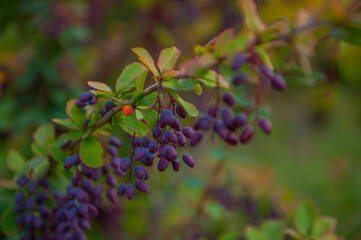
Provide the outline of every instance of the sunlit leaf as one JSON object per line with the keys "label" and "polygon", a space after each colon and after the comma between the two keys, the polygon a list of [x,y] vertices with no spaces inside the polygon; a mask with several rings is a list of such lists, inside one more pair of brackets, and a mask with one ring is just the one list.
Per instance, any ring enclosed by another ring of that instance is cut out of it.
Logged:
{"label": "sunlit leaf", "polygon": [[66,107],[66,111],[68,115],[77,125],[82,126],[84,125],[86,117],[86,115],[82,108],[80,108],[75,105],[76,99],[72,99],[68,101]]}
{"label": "sunlit leaf", "polygon": [[135,112],[133,112],[133,113],[129,115],[125,115],[124,117],[124,121],[125,125],[128,129],[131,132],[133,132],[137,131],[138,127],[138,120],[137,120]]}
{"label": "sunlit leaf", "polygon": [[72,120],[68,119],[52,119],[53,122],[70,129],[77,130],[81,129],[81,127],[75,124]]}
{"label": "sunlit leaf", "polygon": [[15,172],[18,172],[25,168],[25,160],[23,156],[16,150],[12,149],[10,149],[7,155],[6,160],[7,165],[9,169]]}
{"label": "sunlit leaf", "polygon": [[153,73],[154,76],[159,77],[160,74],[155,66],[153,58],[149,55],[149,53],[143,48],[139,48],[139,47],[137,48],[133,48],[132,50],[138,57],[141,62],[147,66],[149,70]]}
{"label": "sunlit leaf", "polygon": [[227,80],[222,76],[216,72],[212,70],[208,70],[208,71],[202,74],[199,74],[195,75],[195,79],[196,78],[202,82],[208,87],[214,87],[217,85],[217,81],[218,82],[220,86],[227,88],[229,87],[229,84]]}
{"label": "sunlit leaf", "polygon": [[311,234],[312,229],[315,219],[315,212],[314,208],[310,203],[304,202],[298,206],[295,215],[294,223],[297,229],[303,234],[307,236]]}
{"label": "sunlit leaf", "polygon": [[249,240],[267,240],[261,231],[253,227],[247,227],[246,230],[246,239]]}
{"label": "sunlit leaf", "polygon": [[33,140],[37,143],[44,148],[45,147],[50,136],[54,137],[53,134],[53,128],[51,124],[44,124],[37,128],[33,135]]}
{"label": "sunlit leaf", "polygon": [[137,103],[137,107],[140,108],[147,108],[153,105],[154,103],[157,99],[158,92],[154,92],[144,97]]}
{"label": "sunlit leaf", "polygon": [[198,116],[198,111],[196,107],[192,104],[182,99],[175,91],[171,89],[167,89],[167,92],[173,96],[178,103],[182,105],[185,109],[189,116],[195,117]]}
{"label": "sunlit leaf", "polygon": [[279,221],[266,221],[266,222],[262,224],[261,229],[263,233],[267,240],[282,240],[284,235],[283,232],[283,223]]}
{"label": "sunlit leaf", "polygon": [[87,82],[89,86],[100,91],[111,93],[112,91],[112,89],[107,85],[105,83],[92,81],[89,81]]}
{"label": "sunlit leaf", "polygon": [[259,33],[264,31],[266,26],[265,25],[259,15],[256,4],[254,0],[237,0],[237,3],[242,16],[243,16],[245,20],[246,28],[253,32]]}
{"label": "sunlit leaf", "polygon": [[102,164],[101,156],[103,152],[103,149],[97,137],[91,135],[81,140],[79,150],[78,148],[78,153],[81,160],[86,166],[94,168],[101,166]]}
{"label": "sunlit leaf", "polygon": [[142,99],[143,93],[144,83],[146,79],[147,75],[147,72],[144,72],[143,74],[139,76],[136,80],[136,88],[135,92],[133,96],[133,102],[136,103],[141,97]]}
{"label": "sunlit leaf", "polygon": [[143,74],[143,73],[148,71],[148,69],[142,64],[138,62],[134,62],[133,64],[127,65],[119,76],[116,82],[116,95],[118,95],[120,89],[124,88],[123,90],[129,89],[136,86],[136,79]]}
{"label": "sunlit leaf", "polygon": [[141,113],[142,114],[145,121],[151,129],[154,128],[157,124],[157,119],[158,113],[154,110],[152,109],[151,111],[147,110],[142,110]]}
{"label": "sunlit leaf", "polygon": [[178,48],[174,47],[170,47],[170,48],[163,49],[160,54],[158,60],[157,65],[160,70],[161,75],[162,74],[166,72],[168,70],[172,70],[175,66],[175,65],[181,54],[181,52]]}
{"label": "sunlit leaf", "polygon": [[316,221],[312,231],[312,237],[316,238],[321,237],[325,234],[328,233],[332,233],[334,230],[336,226],[336,222],[337,223],[335,219],[330,217],[322,217],[322,218]]}

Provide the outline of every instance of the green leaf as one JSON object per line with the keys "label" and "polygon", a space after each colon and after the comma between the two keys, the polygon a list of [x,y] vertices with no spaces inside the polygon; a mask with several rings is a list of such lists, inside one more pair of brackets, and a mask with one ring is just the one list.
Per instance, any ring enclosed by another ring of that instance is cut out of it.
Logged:
{"label": "green leaf", "polygon": [[266,65],[273,71],[274,69],[270,56],[268,54],[264,49],[256,48],[256,51]]}
{"label": "green leaf", "polygon": [[33,158],[26,162],[26,166],[29,168],[35,168],[39,166],[42,162],[46,160],[46,157],[42,156],[41,157],[37,157]]}
{"label": "green leaf", "polygon": [[118,97],[118,91],[124,88],[124,90],[128,90],[129,88],[137,86],[136,85],[136,79],[140,76],[145,72],[148,72],[148,69],[142,64],[138,62],[134,62],[133,64],[127,65],[119,76],[116,82],[116,91]]}
{"label": "green leaf", "polygon": [[25,168],[25,160],[21,154],[17,151],[13,149],[10,149],[7,155],[6,160],[7,165],[9,169],[15,172],[18,172]]}
{"label": "green leaf", "polygon": [[203,91],[202,86],[199,84],[198,83],[194,89],[193,88],[194,92],[198,95],[201,95]]}
{"label": "green leaf", "polygon": [[147,66],[149,70],[153,73],[154,76],[159,77],[160,74],[155,66],[153,58],[149,55],[149,53],[143,48],[139,48],[139,47],[137,48],[133,48],[132,50],[138,57],[141,62]]}
{"label": "green leaf", "polygon": [[177,48],[173,46],[174,47],[167,48],[162,50],[159,56],[158,60],[157,65],[160,70],[161,75],[162,74],[166,72],[168,70],[172,70],[175,66],[175,65],[181,54],[181,51]]}
{"label": "green leaf", "polygon": [[83,139],[82,138],[78,152],[79,156],[81,160],[86,166],[94,168],[99,167],[102,165],[102,161],[101,156],[103,152],[103,149],[97,137],[91,135]]}
{"label": "green leaf", "polygon": [[307,236],[310,236],[315,219],[315,212],[314,208],[310,203],[304,202],[298,206],[295,215],[294,223],[297,229],[303,234]]}
{"label": "green leaf", "polygon": [[6,209],[3,213],[1,217],[2,226],[3,232],[7,235],[11,235],[15,233],[17,229],[18,226],[16,224],[16,215],[14,209],[16,204],[12,203]]}
{"label": "green leaf", "polygon": [[252,32],[257,33],[262,32],[264,31],[266,27],[261,18],[259,15],[256,4],[254,0],[237,0],[237,3],[241,13],[241,16],[243,16],[245,20],[246,28]]}
{"label": "green leaf", "polygon": [[147,72],[146,70],[143,74],[136,79],[136,88],[135,92],[133,96],[133,102],[136,103],[139,99],[143,97],[143,92],[144,84],[147,76]]}
{"label": "green leaf", "polygon": [[137,131],[138,127],[138,120],[137,120],[135,112],[133,112],[133,113],[129,115],[125,115],[124,117],[124,121],[125,125],[128,129],[131,132],[133,132]]}
{"label": "green leaf", "polygon": [[141,113],[142,114],[145,121],[147,123],[151,130],[152,129],[157,125],[157,119],[158,113],[154,110],[152,109],[149,113],[149,110],[142,110]]}
{"label": "green leaf", "polygon": [[77,125],[82,126],[84,125],[85,121],[86,115],[82,108],[79,108],[75,105],[76,99],[72,99],[68,101],[66,107],[66,111],[68,115]]}
{"label": "green leaf", "polygon": [[253,227],[247,227],[246,230],[246,234],[245,232],[246,238],[248,240],[267,240],[263,234],[262,232],[257,229],[256,229]]}
{"label": "green leaf", "polygon": [[93,88],[103,92],[112,93],[112,89],[104,83],[101,82],[89,81],[87,82],[89,86]]}
{"label": "green leaf", "polygon": [[70,129],[77,130],[81,129],[81,127],[75,124],[72,120],[68,119],[52,119],[53,122],[60,125]]}
{"label": "green leaf", "polygon": [[199,115],[197,108],[192,104],[182,99],[175,91],[171,89],[167,89],[166,91],[174,97],[176,101],[184,107],[189,116],[195,117]]}
{"label": "green leaf", "polygon": [[283,226],[282,222],[276,221],[266,221],[266,222],[262,224],[261,229],[263,233],[264,237],[265,235],[268,240],[282,240],[284,235],[283,232]]}
{"label": "green leaf", "polygon": [[46,155],[46,152],[43,147],[38,144],[39,143],[33,142],[31,144],[31,149],[34,154],[38,156]]}
{"label": "green leaf", "polygon": [[69,132],[68,135],[69,139],[74,141],[80,139],[82,136],[83,132],[80,130],[73,130]]}
{"label": "green leaf", "polygon": [[237,231],[230,231],[232,232],[228,232],[221,235],[218,239],[219,240],[235,240],[239,239],[240,235]]}
{"label": "green leaf", "polygon": [[229,84],[227,80],[222,76],[216,72],[212,70],[209,70],[201,74],[195,74],[197,75],[193,76],[202,82],[208,87],[212,88],[216,86],[218,80],[219,85],[225,88],[229,88]]}
{"label": "green leaf", "polygon": [[[140,121],[138,123],[138,131],[135,133],[137,133],[136,135],[140,137],[145,136],[148,134],[149,130],[148,126],[144,123],[144,122]],[[139,134],[139,130],[140,132],[142,134]]]}
{"label": "green leaf", "polygon": [[361,27],[354,25],[349,25],[342,27],[340,30],[338,29],[332,32],[332,36],[335,36],[340,38],[344,41],[354,45],[361,46]]}
{"label": "green leaf", "polygon": [[[157,99],[158,93],[156,92],[154,92],[142,98],[137,104],[137,108],[148,108],[154,104],[154,103]],[[161,94],[160,96],[162,96]]]}
{"label": "green leaf", "polygon": [[53,136],[53,128],[51,124],[45,124],[37,128],[33,135],[33,140],[37,143],[44,148],[45,148],[47,143],[50,136]]}
{"label": "green leaf", "polygon": [[317,220],[314,226],[312,233],[312,237],[315,238],[321,237],[327,233],[332,233],[334,230],[336,226],[336,221],[334,218],[328,217],[322,217],[321,219]]}
{"label": "green leaf", "polygon": [[225,29],[214,38],[214,47],[215,51],[223,51],[224,46],[225,46],[230,42],[231,42],[234,37],[235,33],[234,29]]}

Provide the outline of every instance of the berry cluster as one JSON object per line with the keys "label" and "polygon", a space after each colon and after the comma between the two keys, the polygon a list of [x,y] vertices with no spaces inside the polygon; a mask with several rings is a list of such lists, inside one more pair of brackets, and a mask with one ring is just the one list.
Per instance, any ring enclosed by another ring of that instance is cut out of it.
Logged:
{"label": "berry cluster", "polygon": [[[275,89],[282,91],[286,89],[286,83],[280,75],[274,74],[270,69],[261,59],[257,54],[253,53],[248,56],[244,54],[241,54],[236,57],[232,65],[232,70],[237,73],[233,79],[233,85],[237,86],[248,83],[246,75],[237,72],[244,65],[248,63],[250,66],[258,69],[260,77],[259,83],[256,87],[256,91],[257,93],[255,97],[256,109],[248,109],[247,113],[239,113],[236,117],[231,107],[236,105],[236,100],[232,93],[226,92],[223,94],[222,99],[226,107],[220,108],[218,100],[215,105],[210,107],[208,111],[208,115],[200,118],[194,123],[194,130],[207,132],[212,126],[212,130],[220,136],[226,142],[231,145],[237,145],[238,141],[235,131],[238,129],[243,129],[239,139],[241,144],[246,144],[253,138],[255,130],[252,122],[248,123],[248,116],[252,111],[256,111],[257,115],[256,121],[257,120],[259,128],[263,130],[266,134],[270,134],[272,131],[272,124],[270,120],[264,117],[259,117],[258,110],[260,103],[260,94],[269,81]],[[198,133],[197,139],[201,139],[202,137],[201,133]],[[220,115],[221,119],[217,119],[218,115]]]}
{"label": "berry cluster", "polygon": [[94,104],[96,102],[96,98],[94,94],[90,92],[85,92],[77,99],[76,104],[77,107],[85,107],[85,106]]}

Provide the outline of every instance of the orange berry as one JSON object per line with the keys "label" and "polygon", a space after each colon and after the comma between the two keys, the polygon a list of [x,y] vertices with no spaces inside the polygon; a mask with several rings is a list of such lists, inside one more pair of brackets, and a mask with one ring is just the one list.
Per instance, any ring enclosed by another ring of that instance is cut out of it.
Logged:
{"label": "orange berry", "polygon": [[128,104],[127,104],[123,106],[122,109],[122,110],[125,115],[130,115],[133,111],[132,105]]}

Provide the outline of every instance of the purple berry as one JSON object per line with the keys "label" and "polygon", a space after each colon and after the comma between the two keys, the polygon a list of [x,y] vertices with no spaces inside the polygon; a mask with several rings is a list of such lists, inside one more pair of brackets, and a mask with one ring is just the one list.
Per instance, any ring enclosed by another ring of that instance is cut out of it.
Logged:
{"label": "purple berry", "polygon": [[210,106],[209,110],[208,111],[208,115],[214,118],[216,117],[218,112],[218,108],[215,106]]}
{"label": "purple berry", "polygon": [[119,169],[123,172],[127,172],[131,166],[132,165],[132,161],[128,158],[123,158],[120,163],[120,165]]}
{"label": "purple berry", "polygon": [[64,162],[64,169],[66,170],[70,170],[72,167],[74,163],[73,161],[73,157],[67,157]]}
{"label": "purple berry", "polygon": [[134,169],[134,173],[137,178],[143,180],[147,180],[149,176],[148,172],[147,171],[144,167],[140,166],[136,166]]}
{"label": "purple berry", "polygon": [[277,74],[276,74],[272,76],[271,81],[273,87],[278,90],[282,91],[286,89],[287,87],[287,85],[285,81],[282,76],[281,76]]}
{"label": "purple berry", "polygon": [[85,93],[81,94],[79,98],[78,97],[79,101],[83,102],[87,102],[91,100],[93,100],[91,99],[95,96],[90,92],[83,92]]}
{"label": "purple berry", "polygon": [[179,117],[184,118],[188,115],[187,114],[184,108],[182,107],[184,106],[178,105],[177,104],[176,111],[179,116]]}
{"label": "purple berry", "polygon": [[166,109],[162,111],[160,118],[160,122],[162,122],[164,124],[169,125],[173,122],[175,118],[173,114],[169,109]]}
{"label": "purple berry", "polygon": [[165,160],[166,159],[161,158],[158,163],[158,170],[161,172],[165,171],[169,165],[169,161]]}
{"label": "purple berry", "polygon": [[182,132],[177,132],[176,135],[178,144],[183,147],[187,144],[187,142],[186,138]]}
{"label": "purple berry", "polygon": [[108,100],[105,104],[105,108],[108,113],[114,106],[113,101],[112,100]]}
{"label": "purple berry", "polygon": [[150,141],[148,138],[144,137],[141,139],[141,145],[146,148],[148,148]]}
{"label": "purple berry", "polygon": [[237,141],[238,142],[237,138],[233,133],[229,133],[226,139],[226,142],[229,143],[229,144],[234,146],[237,145]]}
{"label": "purple berry", "polygon": [[222,122],[218,121],[217,121],[214,126],[214,129],[217,134],[222,138],[226,140],[228,136],[229,133],[226,127]]}
{"label": "purple berry", "polygon": [[232,66],[232,70],[235,71],[242,67],[246,62],[247,60],[247,56],[245,54],[241,54],[237,56],[236,57],[233,62]]}
{"label": "purple berry", "polygon": [[190,140],[189,145],[192,146],[192,147],[197,145],[202,140],[203,136],[201,133],[198,133],[194,134]]}
{"label": "purple berry", "polygon": [[152,131],[152,134],[154,139],[158,139],[159,137],[159,135],[160,137],[162,133],[162,129],[159,127],[154,127]]}
{"label": "purple berry", "polygon": [[233,80],[233,84],[236,86],[238,86],[246,82],[247,78],[246,79],[246,75],[242,74],[239,74],[235,76]]}
{"label": "purple berry", "polygon": [[108,189],[107,190],[107,197],[114,205],[117,201],[117,193],[113,190],[115,189],[110,188]]}
{"label": "purple berry", "polygon": [[137,161],[141,161],[149,152],[147,148],[136,148],[135,150],[134,159]]}
{"label": "purple berry", "polygon": [[125,192],[128,198],[129,200],[130,198],[130,200],[134,198],[135,193],[134,188],[131,184],[128,184],[125,189]]}
{"label": "purple berry", "polygon": [[175,134],[172,132],[168,130],[163,133],[163,134],[166,139],[170,142],[175,143],[177,143],[178,139],[176,135],[177,134]]}
{"label": "purple berry", "polygon": [[148,146],[148,149],[150,153],[155,153],[157,151],[158,145],[155,141],[153,141],[151,142],[150,143]]}
{"label": "purple berry", "polygon": [[109,175],[106,177],[106,181],[109,186],[113,188],[114,187],[117,185],[117,181],[115,177],[113,175]]}
{"label": "purple berry", "polygon": [[117,190],[118,197],[119,196],[121,196],[125,194],[126,185],[127,184],[124,183],[120,184],[120,185]]}
{"label": "purple berry", "polygon": [[182,129],[182,124],[180,120],[174,117],[174,119],[169,125],[170,127],[178,131],[181,131]]}
{"label": "purple berry", "polygon": [[113,146],[118,148],[121,147],[122,143],[120,139],[116,137],[111,137],[109,140],[109,144]]}
{"label": "purple berry", "polygon": [[37,188],[36,184],[34,184],[36,183],[32,181],[30,182],[29,182],[28,186],[28,190],[30,194],[36,193],[35,192]]}
{"label": "purple berry", "polygon": [[193,138],[191,137],[197,133],[192,129],[194,128],[189,127],[185,127],[183,130],[183,134],[188,138]]}
{"label": "purple berry", "polygon": [[220,114],[224,123],[228,129],[232,129],[233,127],[234,115],[231,109],[227,108],[222,108],[220,112]]}
{"label": "purple berry", "polygon": [[247,122],[247,116],[243,113],[238,115],[237,115],[234,120],[233,123],[233,130],[235,130],[244,126]]}
{"label": "purple berry", "polygon": [[110,145],[109,147],[108,145],[107,151],[111,157],[117,157],[118,156],[118,152],[116,148],[114,146]]}
{"label": "purple berry", "polygon": [[98,215],[98,211],[96,207],[90,204],[87,204],[88,212],[91,217],[96,217]]}
{"label": "purple berry", "polygon": [[248,143],[252,138],[254,134],[254,130],[253,126],[250,125],[246,127],[243,131],[240,138],[241,143],[244,144]]}
{"label": "purple berry", "polygon": [[232,93],[228,92],[225,92],[222,97],[223,100],[227,105],[232,106],[236,103],[236,101]]}
{"label": "purple berry", "polygon": [[189,167],[193,168],[195,166],[195,162],[192,156],[188,154],[184,154],[183,156],[183,160]]}
{"label": "purple berry", "polygon": [[172,161],[172,166],[174,171],[179,171],[180,169],[180,162],[178,159],[176,160],[173,162]]}
{"label": "purple berry", "polygon": [[163,157],[167,160],[171,162],[175,161],[178,157],[178,153],[177,152],[174,148],[170,146],[166,146],[163,153]]}
{"label": "purple berry", "polygon": [[135,185],[138,190],[142,192],[147,193],[149,192],[149,190],[148,186],[146,182],[142,180],[137,180],[136,182],[135,180]]}
{"label": "purple berry", "polygon": [[22,175],[24,176],[21,176],[17,182],[20,188],[24,187],[28,182],[29,180],[26,176]]}
{"label": "purple berry", "polygon": [[119,157],[115,157],[111,158],[111,165],[114,169],[118,169],[120,166],[121,161]]}
{"label": "purple berry", "polygon": [[272,132],[272,124],[270,120],[266,118],[261,118],[259,121],[259,127],[267,134],[271,134]]}
{"label": "purple berry", "polygon": [[142,160],[142,163],[147,166],[151,166],[153,165],[153,161],[155,157],[154,154],[150,153],[148,153],[146,157]]}
{"label": "purple berry", "polygon": [[265,64],[262,64],[260,67],[260,71],[266,78],[271,79],[273,77],[273,73],[271,69]]}

